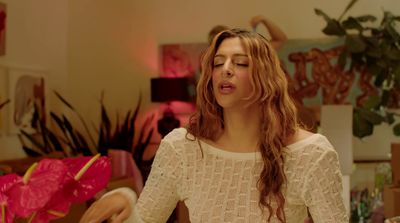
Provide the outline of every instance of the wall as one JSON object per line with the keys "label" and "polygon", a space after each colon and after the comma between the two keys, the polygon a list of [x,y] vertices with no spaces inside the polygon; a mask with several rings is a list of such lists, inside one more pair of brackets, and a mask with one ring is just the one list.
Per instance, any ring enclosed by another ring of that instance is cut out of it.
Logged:
{"label": "wall", "polygon": [[[268,17],[280,25],[290,38],[313,38],[324,37],[321,31],[324,24],[323,19],[315,15],[313,9],[317,7],[334,17],[338,17],[348,2],[347,0],[331,1],[304,0],[300,2],[285,0],[278,1],[266,0],[250,0],[245,2],[238,0],[222,1],[208,0],[198,1],[172,0],[168,1],[158,0],[141,1],[127,0],[110,1],[102,0],[73,0],[67,1],[35,0],[2,0],[8,4],[7,37],[7,56],[0,58],[0,64],[12,64],[20,66],[36,67],[49,70],[51,86],[62,92],[85,118],[95,123],[98,119],[100,92],[104,90],[107,107],[123,112],[135,106],[140,91],[143,97],[143,111],[159,111],[156,105],[150,102],[150,78],[158,75],[158,46],[163,43],[204,42],[208,32],[215,24],[222,24],[249,28],[248,22],[251,16],[260,14]],[[349,13],[353,15],[369,13],[380,16],[382,8],[389,9],[396,14],[400,14],[400,4],[395,0],[362,0]],[[387,146],[378,143],[385,142],[392,136],[383,134],[372,143],[358,142],[357,146],[367,151],[373,151]],[[15,148],[18,144],[14,138],[4,137],[0,139],[1,148]],[[51,105],[58,110],[57,103],[52,100]]]}
{"label": "wall", "polygon": [[[250,28],[248,22],[252,16],[261,14],[266,16],[280,25],[289,38],[314,38],[325,37],[321,30],[325,23],[321,17],[315,15],[314,8],[318,7],[333,17],[339,17],[349,0],[331,1],[304,0],[300,2],[285,0],[280,1],[264,0],[250,0],[245,2],[240,0],[220,1],[210,0],[196,1],[174,0],[166,1],[160,0],[142,1],[124,0],[116,1],[111,5],[107,0],[71,0],[70,4],[69,17],[69,42],[68,67],[70,71],[69,80],[69,93],[73,102],[81,112],[96,121],[98,117],[100,91],[105,90],[105,102],[111,108],[118,108],[122,112],[136,103],[139,91],[142,92],[145,111],[158,111],[154,105],[149,102],[150,77],[159,76],[158,65],[158,44],[171,43],[204,42],[208,32],[214,25],[219,24]],[[374,138],[362,140],[354,139],[355,147],[355,157],[368,158],[386,155],[389,150],[390,141],[398,139],[391,135],[390,129],[383,126],[376,130]],[[352,15],[373,14],[381,18],[383,9],[389,9],[396,14],[400,14],[400,4],[395,0],[364,0],[359,2],[348,13]],[[377,154],[377,147],[382,151]]]}
{"label": "wall", "polygon": [[[63,92],[67,86],[67,47],[67,22],[68,2],[63,0],[54,1],[50,0],[2,0],[7,6],[6,39],[6,55],[0,57],[0,65],[7,67],[12,67],[37,69],[46,71],[49,89],[56,89]],[[23,157],[25,155],[15,134],[5,136],[0,136],[0,160]],[[51,94],[49,95],[49,106],[54,108],[57,107]]]}

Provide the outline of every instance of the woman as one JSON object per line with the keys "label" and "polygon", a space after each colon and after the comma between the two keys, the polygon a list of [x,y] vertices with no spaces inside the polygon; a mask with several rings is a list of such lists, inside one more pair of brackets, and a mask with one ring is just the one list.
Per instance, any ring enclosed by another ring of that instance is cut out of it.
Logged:
{"label": "woman", "polygon": [[286,77],[280,67],[277,55],[266,39],[256,33],[235,29],[222,32],[216,36],[204,56],[202,64],[202,74],[197,87],[197,111],[191,118],[187,129],[182,128],[174,130],[162,140],[146,184],[136,203],[135,193],[125,188],[114,191],[90,207],[80,222],[100,222],[116,213],[115,222],[159,222],[165,222],[179,200],[184,201],[188,208],[191,222],[302,222],[307,218],[307,207],[315,222],[348,222],[341,194],[341,177],[337,155],[331,145],[324,136],[308,132],[300,128],[297,122],[296,109],[288,94]]}

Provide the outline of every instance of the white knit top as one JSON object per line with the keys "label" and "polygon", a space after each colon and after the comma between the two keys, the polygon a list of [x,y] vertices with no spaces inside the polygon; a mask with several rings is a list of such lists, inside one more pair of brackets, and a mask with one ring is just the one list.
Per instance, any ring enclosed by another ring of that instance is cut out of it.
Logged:
{"label": "white knit top", "polygon": [[[154,161],[151,172],[143,190],[137,202],[134,193],[125,189],[116,189],[131,196],[131,203],[134,210],[126,223],[140,222],[159,223],[166,221],[179,200],[184,201],[189,210],[190,219],[191,223],[210,222],[247,222],[252,223],[267,222],[268,211],[263,215],[259,205],[259,192],[256,186],[263,165],[260,152],[246,153],[230,152],[216,148],[200,140],[202,151],[199,146],[199,141],[193,141],[186,138],[187,131],[183,127],[174,130],[162,140]],[[342,182],[337,153],[325,137],[319,134],[315,134],[288,146],[285,161],[285,171],[287,182],[284,193],[286,201],[284,211],[288,223],[303,223],[307,215],[307,206],[315,223],[345,223],[349,222],[346,213],[342,197]],[[279,222],[274,216],[271,222]]]}

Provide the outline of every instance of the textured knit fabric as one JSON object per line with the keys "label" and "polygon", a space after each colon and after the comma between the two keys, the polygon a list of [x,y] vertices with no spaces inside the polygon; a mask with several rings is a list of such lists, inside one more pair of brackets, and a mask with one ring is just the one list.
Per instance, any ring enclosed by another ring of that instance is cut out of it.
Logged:
{"label": "textured knit fabric", "polygon": [[[267,222],[268,210],[262,212],[258,203],[259,199],[259,192],[256,186],[263,163],[259,152],[247,153],[230,152],[216,148],[202,141],[191,140],[192,136],[186,134],[186,129],[180,128],[173,131],[163,139],[157,152],[150,175],[136,204],[132,202],[134,207],[133,214],[126,222],[147,222],[152,223],[165,222],[175,207],[179,200],[184,201],[189,210],[190,219],[191,223],[210,222],[247,222],[252,223]],[[318,133],[288,146],[285,158],[285,171],[287,182],[284,191],[286,201],[284,210],[288,223],[303,223],[307,215],[307,206],[315,223],[343,223],[348,221],[341,194],[342,190],[341,176],[337,154],[326,138]],[[279,222],[274,216],[270,222]]]}

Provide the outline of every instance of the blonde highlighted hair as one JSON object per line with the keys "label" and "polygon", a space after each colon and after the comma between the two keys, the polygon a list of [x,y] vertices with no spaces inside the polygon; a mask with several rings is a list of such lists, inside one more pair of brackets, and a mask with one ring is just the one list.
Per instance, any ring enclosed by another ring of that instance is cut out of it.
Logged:
{"label": "blonde highlighted hair", "polygon": [[188,132],[196,137],[211,140],[216,140],[224,128],[223,108],[217,103],[213,93],[212,78],[213,65],[214,57],[220,45],[225,39],[232,38],[239,38],[248,54],[250,62],[250,67],[252,74],[250,80],[252,87],[252,93],[248,100],[249,103],[256,103],[260,105],[261,112],[260,135],[259,143],[264,165],[257,185],[260,192],[259,206],[264,210],[267,209],[269,214],[268,223],[274,215],[282,222],[286,222],[284,210],[285,199],[283,193],[286,181],[286,177],[284,171],[285,142],[293,136],[298,129],[297,114],[295,105],[288,93],[288,85],[285,74],[281,68],[277,54],[268,41],[262,36],[256,33],[239,29],[225,30],[215,37],[202,59],[202,74],[197,86],[197,111],[191,116],[188,127]]}

